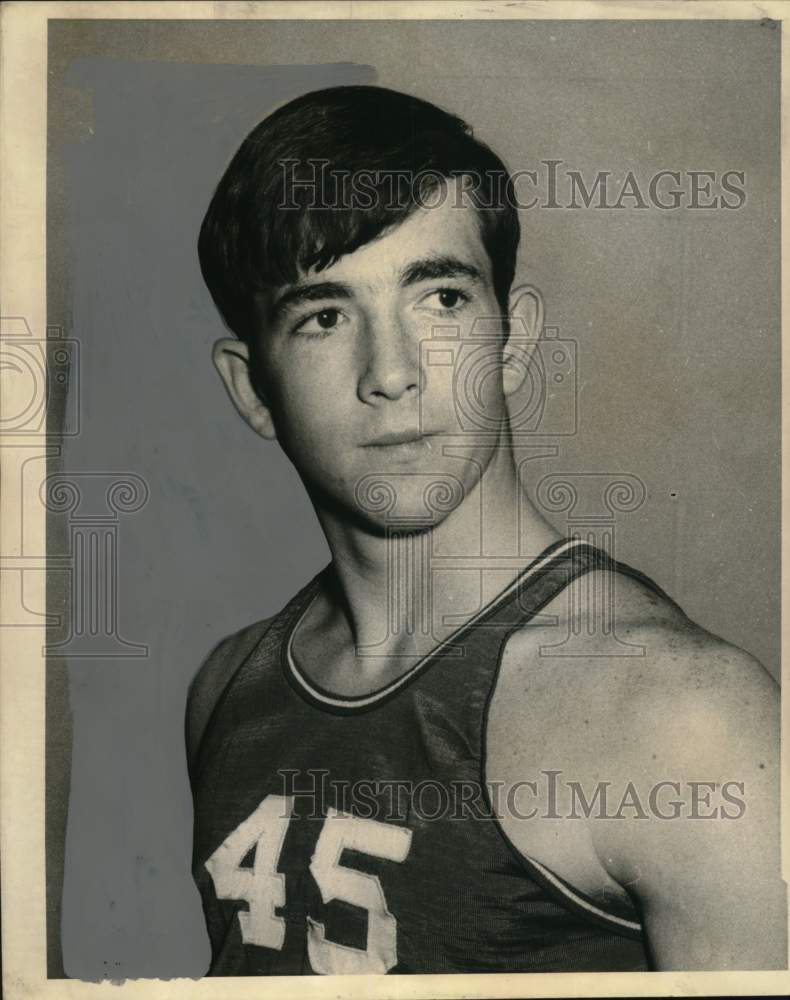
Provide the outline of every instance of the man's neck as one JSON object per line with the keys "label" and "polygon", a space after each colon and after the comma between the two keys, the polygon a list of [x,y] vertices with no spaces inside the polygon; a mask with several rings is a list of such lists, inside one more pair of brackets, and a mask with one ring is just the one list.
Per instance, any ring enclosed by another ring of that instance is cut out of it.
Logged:
{"label": "man's neck", "polygon": [[387,658],[424,656],[512,583],[525,566],[561,535],[534,509],[520,482],[510,446],[497,447],[486,469],[462,502],[435,526],[377,534],[318,511],[333,557],[334,571],[324,605],[326,624],[347,630],[349,643],[374,674]]}

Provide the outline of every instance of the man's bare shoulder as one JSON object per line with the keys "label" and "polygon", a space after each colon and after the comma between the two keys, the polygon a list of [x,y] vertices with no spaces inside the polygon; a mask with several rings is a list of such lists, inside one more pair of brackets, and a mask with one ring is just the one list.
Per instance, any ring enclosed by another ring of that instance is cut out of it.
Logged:
{"label": "man's bare shoulder", "polygon": [[[770,679],[770,674],[748,653],[712,633],[692,620],[670,598],[637,579],[609,570],[594,570],[577,579],[542,609],[541,614],[513,634],[506,649],[506,659],[522,663],[526,670],[536,656],[545,659],[580,658],[602,669],[627,665],[635,668],[637,676],[644,680],[639,661],[646,660],[663,670],[662,684],[668,679],[667,674],[676,674],[679,683],[686,679],[696,689],[720,678],[735,682],[736,675],[756,673]],[[617,671],[615,675],[630,683],[635,670]]]}
{"label": "man's bare shoulder", "polygon": [[558,729],[573,756],[604,762],[609,770],[632,769],[636,759],[685,761],[701,763],[700,756],[721,754],[727,742],[731,760],[734,731],[743,752],[751,739],[769,753],[764,733],[778,711],[777,684],[756,658],[690,620],[676,604],[638,580],[603,569],[579,578],[543,610],[539,624],[531,623],[510,637],[503,659],[495,700],[509,709],[499,717],[507,720],[508,736],[513,739],[520,724],[528,720],[532,727],[536,719],[553,719],[557,725],[546,735],[551,743]]}
{"label": "man's bare shoulder", "polygon": [[[596,593],[607,583],[614,594],[613,613],[610,618],[617,646],[598,627],[591,648],[604,671],[598,680],[611,679],[611,690],[637,726],[657,714],[664,725],[670,721],[666,714],[669,710],[675,718],[700,722],[711,721],[717,711],[737,719],[741,736],[750,713],[768,708],[775,701],[778,689],[773,677],[754,656],[711,632],[691,619],[667,597],[651,590],[643,583],[619,573],[604,571],[593,574],[600,578]],[[595,631],[607,614],[597,599],[587,600],[588,608],[574,625]],[[624,643],[625,656],[618,656],[620,642]]]}
{"label": "man's bare shoulder", "polygon": [[[678,607],[638,582],[603,572],[576,581],[575,590],[545,609],[540,625],[523,627],[507,645],[490,709],[487,737],[488,778],[510,788],[527,779],[543,790],[550,772],[557,783],[556,799],[531,824],[502,820],[517,847],[590,895],[611,891],[611,881],[639,901],[659,968],[785,967],[786,941],[784,933],[785,888],[779,875],[779,704],[777,683],[755,658],[691,621]],[[722,905],[729,907],[730,934],[720,934]],[[602,608],[615,586],[615,614],[602,616]],[[671,822],[667,819],[711,820],[707,822]]]}

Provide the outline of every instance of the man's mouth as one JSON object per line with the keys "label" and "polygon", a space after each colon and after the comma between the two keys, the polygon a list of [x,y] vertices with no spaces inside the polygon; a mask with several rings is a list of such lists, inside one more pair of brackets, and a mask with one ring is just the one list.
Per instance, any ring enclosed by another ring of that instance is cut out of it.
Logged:
{"label": "man's mouth", "polygon": [[406,444],[414,444],[426,441],[435,435],[431,433],[415,430],[405,430],[398,432],[394,432],[380,436],[366,443],[363,447],[374,448],[384,448],[393,447]]}

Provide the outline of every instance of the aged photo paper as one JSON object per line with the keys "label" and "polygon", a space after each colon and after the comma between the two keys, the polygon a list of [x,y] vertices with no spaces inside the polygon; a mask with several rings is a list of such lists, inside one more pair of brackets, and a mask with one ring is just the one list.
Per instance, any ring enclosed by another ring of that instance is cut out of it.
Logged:
{"label": "aged photo paper", "polygon": [[779,726],[783,619],[782,397],[787,169],[787,7],[779,3],[470,2],[6,3],[1,10],[0,332],[2,519],[0,523],[0,851],[4,996],[40,998],[687,996],[788,994],[786,731]]}

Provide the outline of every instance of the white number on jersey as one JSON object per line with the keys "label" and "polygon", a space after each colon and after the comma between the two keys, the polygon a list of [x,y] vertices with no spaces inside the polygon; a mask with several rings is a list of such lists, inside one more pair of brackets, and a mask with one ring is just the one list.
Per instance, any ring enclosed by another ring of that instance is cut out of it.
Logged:
{"label": "white number on jersey", "polygon": [[[348,868],[339,864],[342,851],[347,848],[395,862],[405,861],[411,845],[411,831],[405,828],[358,817],[330,808],[322,829],[309,867],[325,903],[341,900],[366,910],[368,919],[366,949],[360,950],[326,940],[324,925],[308,917],[308,953],[313,971],[323,974],[385,973],[397,964],[397,922],[390,912],[378,877]],[[285,875],[276,870],[293,807],[293,796],[268,795],[248,819],[233,831],[205,863],[219,898],[247,901],[249,909],[238,913],[242,939],[245,943],[281,950],[285,940],[285,919],[275,915],[275,908],[285,906]],[[254,848],[254,859],[252,868],[241,866],[242,859]]]}
{"label": "white number on jersey", "polygon": [[385,898],[379,879],[375,876],[344,867],[339,864],[342,851],[347,848],[396,862],[404,861],[410,849],[411,832],[405,828],[353,816],[330,808],[310,865],[310,870],[320,890],[324,904],[338,898],[368,911],[367,948],[362,950],[334,943],[325,939],[324,926],[308,917],[308,953],[312,969],[318,973],[336,975],[371,973],[384,974],[397,964],[396,941],[396,920],[387,908]]}
{"label": "white number on jersey", "polygon": [[[212,878],[218,898],[246,900],[249,909],[238,913],[243,942],[280,950],[283,946],[285,935],[285,920],[274,913],[275,907],[285,905],[285,876],[276,869],[293,806],[293,796],[268,795],[256,810],[231,833],[206,862],[206,867]],[[253,868],[241,867],[241,861],[253,847],[255,851]]]}

